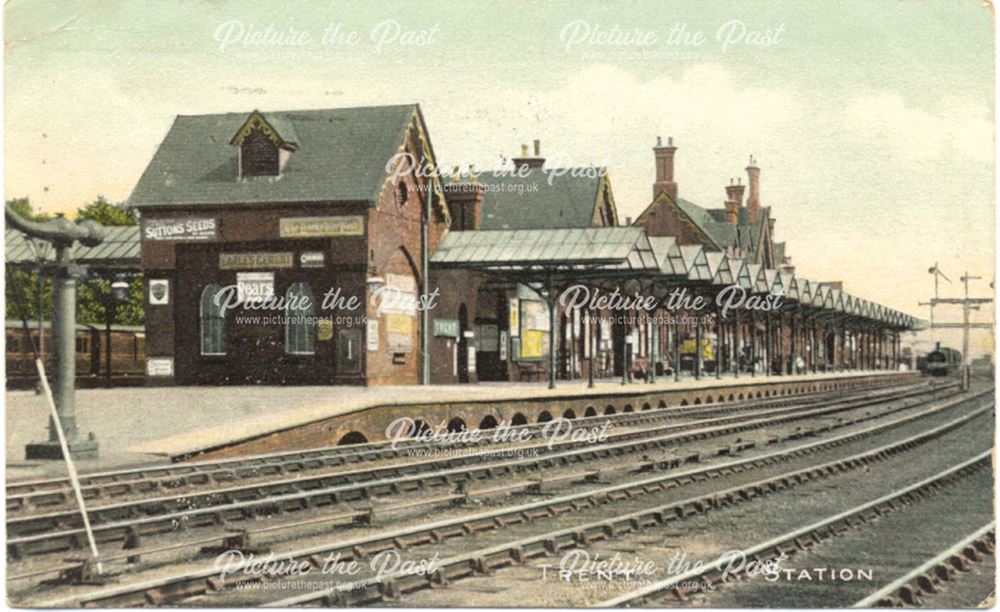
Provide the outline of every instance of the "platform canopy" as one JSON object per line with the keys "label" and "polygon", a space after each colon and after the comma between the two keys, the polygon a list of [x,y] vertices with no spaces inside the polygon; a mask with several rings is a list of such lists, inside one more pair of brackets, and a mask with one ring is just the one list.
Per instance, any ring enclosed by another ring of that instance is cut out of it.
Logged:
{"label": "platform canopy", "polygon": [[661,260],[654,252],[649,240],[642,227],[604,227],[578,229],[455,231],[448,233],[430,260],[435,267],[471,269],[497,273],[556,275],[593,273],[600,276],[610,276],[623,273],[658,274],[661,269]]}
{"label": "platform canopy", "polygon": [[[98,246],[87,247],[77,243],[72,247],[71,256],[77,264],[98,271],[122,271],[137,272],[141,270],[140,247],[140,226],[104,226],[105,238]],[[5,263],[20,267],[35,267],[41,258],[46,265],[55,262],[55,250],[46,243],[33,240],[17,230],[8,228],[5,232]]]}

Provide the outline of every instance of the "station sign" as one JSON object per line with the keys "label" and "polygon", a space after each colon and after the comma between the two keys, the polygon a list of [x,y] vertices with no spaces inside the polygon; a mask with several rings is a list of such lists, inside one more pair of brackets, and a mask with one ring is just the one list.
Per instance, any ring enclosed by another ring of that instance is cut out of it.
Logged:
{"label": "station sign", "polygon": [[188,219],[141,219],[140,222],[142,239],[150,241],[190,241],[215,240],[217,236],[217,218],[190,218]]}
{"label": "station sign", "polygon": [[300,266],[304,268],[323,268],[325,264],[325,259],[323,251],[313,251],[311,252],[302,252],[300,255]]}
{"label": "station sign", "polygon": [[219,268],[223,270],[293,268],[294,257],[292,252],[244,252],[242,253],[220,253],[219,258]]}
{"label": "station sign", "polygon": [[455,319],[445,319],[437,318],[433,320],[433,337],[441,337],[458,338],[460,334],[460,329],[459,320]]}
{"label": "station sign", "polygon": [[170,377],[174,375],[174,362],[173,358],[167,357],[151,357],[147,359],[147,376],[152,377]]}
{"label": "station sign", "polygon": [[359,215],[351,216],[296,217],[283,218],[279,220],[279,234],[281,238],[304,238],[325,237],[364,236],[364,217]]}

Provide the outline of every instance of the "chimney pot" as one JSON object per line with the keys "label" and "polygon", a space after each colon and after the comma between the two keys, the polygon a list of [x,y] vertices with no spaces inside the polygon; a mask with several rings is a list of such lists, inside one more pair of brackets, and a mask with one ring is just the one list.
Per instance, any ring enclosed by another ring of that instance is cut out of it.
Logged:
{"label": "chimney pot", "polygon": [[540,155],[540,140],[536,139],[535,139],[533,143],[534,145],[534,155],[537,157],[541,156]]}
{"label": "chimney pot", "polygon": [[527,144],[523,144],[521,145],[522,157],[527,157],[528,155],[528,148]]}
{"label": "chimney pot", "polygon": [[657,142],[656,146],[658,147],[662,146],[662,138],[659,136],[657,136]]}
{"label": "chimney pot", "polygon": [[671,135],[669,138],[668,136],[668,146],[673,146],[673,140]]}

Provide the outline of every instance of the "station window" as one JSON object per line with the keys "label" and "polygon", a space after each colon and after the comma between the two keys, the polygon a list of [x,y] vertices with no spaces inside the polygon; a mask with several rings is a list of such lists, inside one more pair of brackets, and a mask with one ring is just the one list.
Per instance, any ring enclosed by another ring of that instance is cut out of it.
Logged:
{"label": "station window", "polygon": [[219,301],[215,298],[222,292],[222,287],[215,282],[206,286],[201,295],[199,315],[200,325],[200,346],[202,355],[226,355],[226,336],[224,312]]}
{"label": "station window", "polygon": [[288,354],[310,355],[315,353],[316,329],[316,309],[314,297],[309,282],[296,282],[291,285],[286,293],[286,320],[285,349]]}
{"label": "station window", "polygon": [[77,336],[75,340],[76,350],[77,353],[88,353],[90,350],[90,345],[89,338]]}

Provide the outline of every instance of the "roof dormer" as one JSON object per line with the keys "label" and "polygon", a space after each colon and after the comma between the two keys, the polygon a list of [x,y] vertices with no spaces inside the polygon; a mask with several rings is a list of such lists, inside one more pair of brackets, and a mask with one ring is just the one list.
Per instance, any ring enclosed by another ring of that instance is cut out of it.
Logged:
{"label": "roof dormer", "polygon": [[[276,177],[280,175],[292,153],[298,149],[290,122],[282,122],[275,119],[268,120],[258,111],[253,110],[229,143],[239,148],[239,178],[248,178],[262,176]],[[275,124],[280,124],[280,130]]]}

